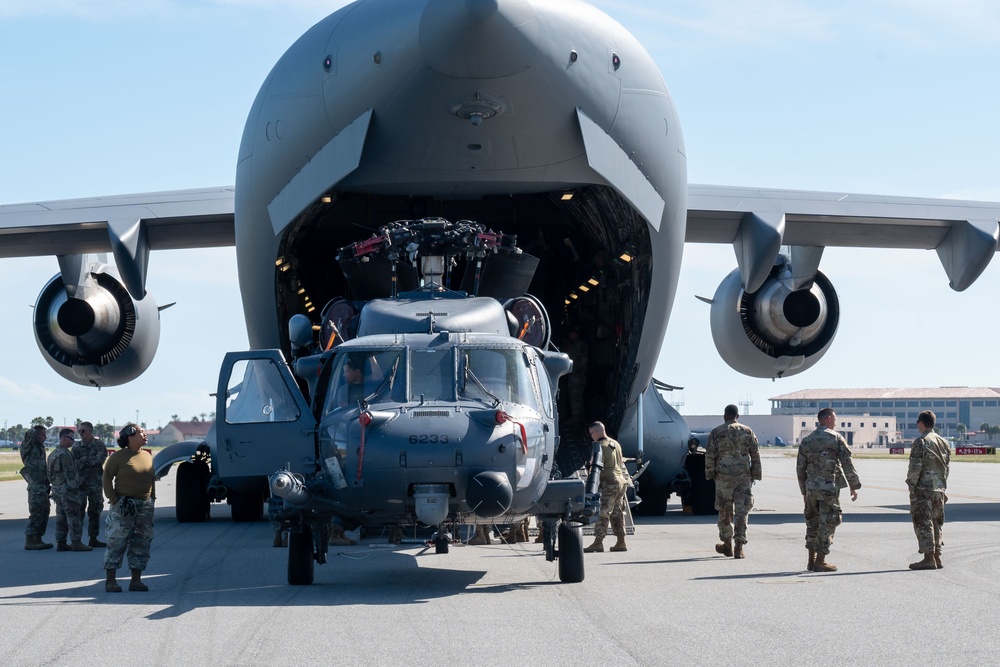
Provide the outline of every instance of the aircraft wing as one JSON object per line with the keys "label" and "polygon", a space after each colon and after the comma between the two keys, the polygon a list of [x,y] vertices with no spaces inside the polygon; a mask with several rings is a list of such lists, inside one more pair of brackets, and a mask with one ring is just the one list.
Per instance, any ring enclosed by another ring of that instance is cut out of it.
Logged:
{"label": "aircraft wing", "polygon": [[961,292],[975,281],[996,254],[1000,232],[1000,203],[937,199],[703,185],[688,185],[687,243],[733,243],[744,284],[748,292],[753,292],[763,283],[782,245],[792,246],[793,266],[798,253],[800,266],[796,273],[808,277],[818,264],[822,249],[827,246],[920,249],[936,249],[952,288]]}
{"label": "aircraft wing", "polygon": [[140,243],[150,250],[231,246],[235,244],[234,221],[234,186],[223,187],[4,205],[0,205],[0,258],[57,255],[77,255],[114,251],[117,259],[121,246],[128,248],[133,256],[137,254],[135,246]]}

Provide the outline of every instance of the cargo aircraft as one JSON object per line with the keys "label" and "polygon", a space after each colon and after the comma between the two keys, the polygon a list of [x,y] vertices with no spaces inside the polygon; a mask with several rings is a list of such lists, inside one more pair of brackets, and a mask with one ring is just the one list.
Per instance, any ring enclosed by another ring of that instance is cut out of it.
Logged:
{"label": "cargo aircraft", "polygon": [[[591,455],[572,384],[585,379],[586,418],[601,418],[642,466],[640,509],[661,514],[671,491],[699,492],[684,469],[690,431],[681,416],[661,398],[653,372],[672,307],[685,242],[733,244],[736,266],[711,298],[711,330],[719,353],[732,368],[754,377],[786,377],[812,368],[834,342],[841,314],[835,287],[818,269],[827,246],[935,249],[953,290],[965,290],[997,253],[999,203],[689,185],[680,121],[664,79],[643,46],[610,16],[578,0],[357,0],[320,21],[289,47],[263,83],[244,127],[234,186],[0,206],[0,257],[56,255],[60,270],[38,295],[33,324],[39,349],[55,372],[91,388],[126,383],[149,367],[159,338],[159,308],[144,284],[152,250],[235,245],[250,351],[227,355],[220,372],[216,429],[204,443],[182,443],[157,456],[160,473],[178,461],[178,518],[202,520],[211,500],[227,499],[236,519],[260,519],[265,496],[274,525],[290,532],[289,583],[311,583],[313,562],[324,562],[330,521],[369,526],[424,524],[435,528],[435,546],[447,551],[450,526],[540,518],[547,557],[558,560],[563,581],[583,580],[580,528],[596,511],[594,486],[575,475]],[[558,351],[571,330],[590,348],[586,360]]]}

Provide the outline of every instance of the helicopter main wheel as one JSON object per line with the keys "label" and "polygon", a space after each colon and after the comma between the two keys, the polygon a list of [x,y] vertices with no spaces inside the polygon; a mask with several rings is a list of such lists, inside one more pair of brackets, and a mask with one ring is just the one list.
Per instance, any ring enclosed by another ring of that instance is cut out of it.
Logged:
{"label": "helicopter main wheel", "polygon": [[290,585],[311,585],[314,580],[314,568],[313,549],[312,528],[307,525],[302,527],[301,532],[291,532],[288,537],[288,557],[287,580]]}
{"label": "helicopter main wheel", "polygon": [[578,583],[584,581],[584,554],[582,526],[572,526],[566,521],[559,523],[558,534],[558,567],[560,581],[564,583]]}

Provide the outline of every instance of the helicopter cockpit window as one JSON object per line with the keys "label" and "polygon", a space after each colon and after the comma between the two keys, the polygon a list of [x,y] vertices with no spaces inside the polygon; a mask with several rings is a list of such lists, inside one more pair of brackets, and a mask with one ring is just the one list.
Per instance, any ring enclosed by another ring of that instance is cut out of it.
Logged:
{"label": "helicopter cockpit window", "polygon": [[266,359],[239,360],[233,366],[227,388],[225,422],[233,424],[294,421],[299,418],[300,412],[293,396],[273,361]]}
{"label": "helicopter cockpit window", "polygon": [[404,377],[402,366],[402,350],[398,349],[368,350],[339,353],[335,356],[324,413],[327,414],[336,409],[356,407],[362,402],[373,403],[381,401],[402,402],[404,398],[402,389]]}
{"label": "helicopter cockpit window", "polygon": [[459,389],[461,397],[489,403],[506,402],[523,404],[538,410],[531,370],[523,352],[516,349],[495,349],[472,348],[462,350],[462,365],[460,369]]}
{"label": "helicopter cockpit window", "polygon": [[430,349],[411,349],[409,357],[409,401],[455,401],[455,366],[453,349],[449,348]]}

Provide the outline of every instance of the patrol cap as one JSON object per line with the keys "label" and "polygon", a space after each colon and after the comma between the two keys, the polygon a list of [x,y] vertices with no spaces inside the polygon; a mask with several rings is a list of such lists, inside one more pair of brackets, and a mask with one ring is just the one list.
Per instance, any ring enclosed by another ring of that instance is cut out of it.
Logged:
{"label": "patrol cap", "polygon": [[738,417],[739,415],[738,409],[736,405],[730,404],[725,407],[724,413],[725,417]]}
{"label": "patrol cap", "polygon": [[59,436],[60,438],[64,437],[68,437],[72,438],[75,436],[75,432],[69,428],[64,428],[60,430]]}

